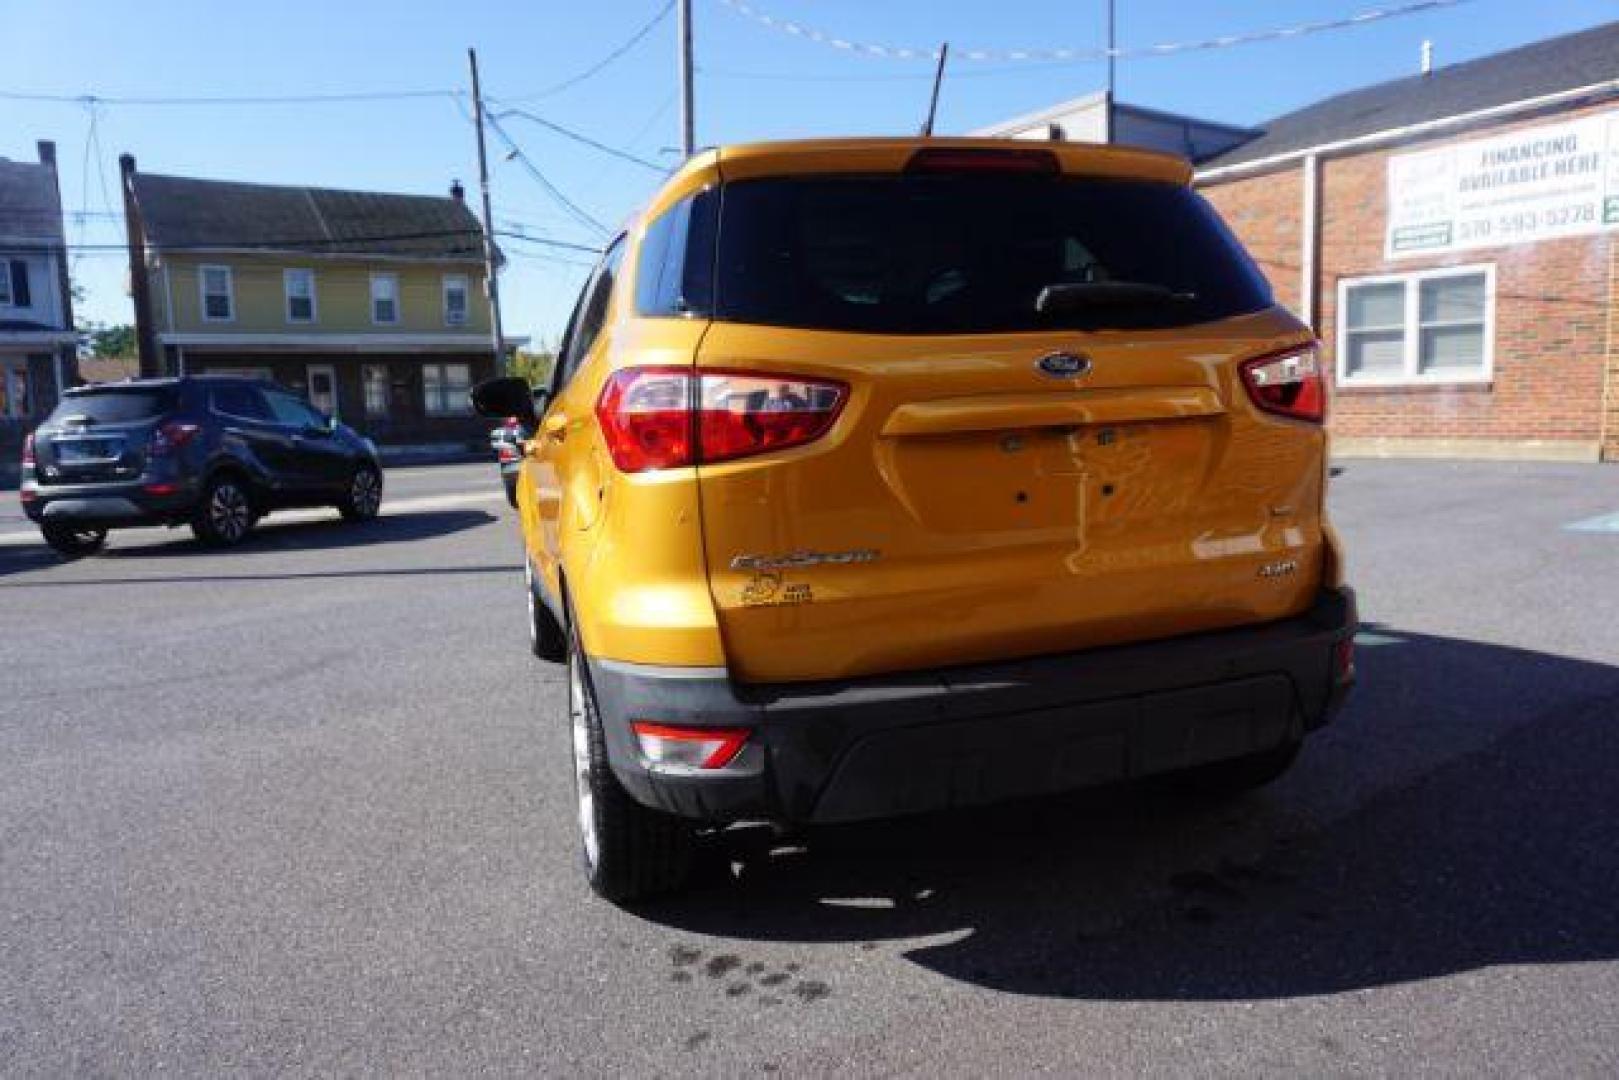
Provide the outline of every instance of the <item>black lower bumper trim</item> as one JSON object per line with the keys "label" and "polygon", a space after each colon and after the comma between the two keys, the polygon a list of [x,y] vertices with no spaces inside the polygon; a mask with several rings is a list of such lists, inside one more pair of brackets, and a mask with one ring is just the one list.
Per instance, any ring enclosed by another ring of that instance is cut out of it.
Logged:
{"label": "black lower bumper trim", "polygon": [[[720,672],[654,668],[597,660],[590,670],[615,774],[637,800],[672,813],[708,822],[762,817],[793,822],[851,821],[1043,794],[1161,773],[1271,748],[1326,723],[1348,691],[1353,675],[1335,671],[1336,646],[1352,636],[1357,622],[1353,594],[1348,589],[1323,592],[1309,612],[1281,622],[1072,654],[840,682],[764,686],[733,684]],[[750,752],[733,767],[713,774],[664,773],[642,761],[628,726],[631,719],[755,729]]]}

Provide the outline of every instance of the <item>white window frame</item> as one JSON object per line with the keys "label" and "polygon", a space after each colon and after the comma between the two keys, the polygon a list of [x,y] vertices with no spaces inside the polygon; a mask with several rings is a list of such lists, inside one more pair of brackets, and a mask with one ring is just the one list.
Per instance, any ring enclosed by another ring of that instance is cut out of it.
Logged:
{"label": "white window frame", "polygon": [[[312,268],[287,268],[283,270],[284,310],[285,321],[290,325],[312,325],[318,321],[318,309],[316,275]],[[306,275],[309,283],[309,292],[310,314],[307,319],[295,318],[292,313],[292,302],[294,298],[292,284],[295,275]]]}
{"label": "white window frame", "polygon": [[[442,277],[442,302],[444,325],[449,326],[465,326],[470,322],[471,299],[469,274],[447,274]],[[449,302],[450,293],[457,288],[461,291],[463,298],[463,306],[460,321],[452,320]]]}
{"label": "white window frame", "polygon": [[[400,280],[398,273],[371,273],[370,278],[370,293],[369,298],[372,325],[383,326],[392,326],[400,324],[402,320],[402,302]],[[394,317],[390,320],[377,319],[377,305],[379,298],[377,292],[378,282],[384,280],[390,281],[392,285],[392,298],[394,309]]]}
{"label": "white window frame", "polygon": [[467,390],[473,385],[471,365],[463,361],[432,361],[422,364],[423,408],[424,416],[434,419],[454,419],[474,415],[470,401],[462,401],[452,410],[444,411],[434,410],[434,396],[430,393],[428,373],[433,368],[438,370],[440,388],[449,386],[448,371],[449,366],[467,368]]}
{"label": "white window frame", "polygon": [[[392,375],[389,365],[382,363],[364,363],[361,372],[362,396],[365,416],[372,419],[387,419],[392,411]],[[373,409],[371,394],[374,385],[372,378],[373,372],[382,372],[381,386],[382,396],[379,409]]]}
{"label": "white window frame", "polygon": [[[1340,278],[1337,291],[1336,380],[1338,385],[1347,388],[1440,385],[1487,384],[1493,381],[1496,314],[1496,269],[1494,263],[1480,263],[1405,272]],[[1472,371],[1423,372],[1420,367],[1421,329],[1421,284],[1434,279],[1476,276],[1484,276],[1482,367]],[[1351,374],[1348,369],[1349,343],[1348,295],[1353,287],[1398,284],[1403,285],[1402,370],[1399,375],[1375,375]]]}
{"label": "white window frame", "polygon": [[12,285],[9,257],[0,253],[0,307],[13,307],[14,291]]}
{"label": "white window frame", "polygon": [[[236,310],[234,295],[234,275],[231,266],[220,264],[203,264],[198,267],[198,283],[201,320],[205,322],[222,323],[235,322]],[[209,315],[207,282],[209,273],[213,271],[223,272],[225,279],[225,295],[229,308],[229,315],[221,317]]]}

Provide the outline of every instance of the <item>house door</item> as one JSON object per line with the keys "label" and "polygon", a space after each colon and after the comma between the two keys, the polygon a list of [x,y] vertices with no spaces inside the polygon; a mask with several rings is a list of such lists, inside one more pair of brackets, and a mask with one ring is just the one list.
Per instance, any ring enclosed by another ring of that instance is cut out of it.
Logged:
{"label": "house door", "polygon": [[309,401],[324,414],[334,418],[338,417],[338,398],[335,371],[333,365],[308,365],[307,370],[307,384]]}

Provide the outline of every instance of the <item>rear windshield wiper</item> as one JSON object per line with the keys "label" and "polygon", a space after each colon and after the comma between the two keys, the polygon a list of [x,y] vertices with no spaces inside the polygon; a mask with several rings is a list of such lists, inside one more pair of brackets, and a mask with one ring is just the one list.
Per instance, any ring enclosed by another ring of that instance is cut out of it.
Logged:
{"label": "rear windshield wiper", "polygon": [[1036,298],[1035,309],[1042,313],[1068,312],[1093,307],[1128,306],[1152,306],[1194,302],[1198,294],[1188,291],[1178,291],[1154,283],[1123,281],[1098,281],[1094,282],[1060,283],[1044,286]]}

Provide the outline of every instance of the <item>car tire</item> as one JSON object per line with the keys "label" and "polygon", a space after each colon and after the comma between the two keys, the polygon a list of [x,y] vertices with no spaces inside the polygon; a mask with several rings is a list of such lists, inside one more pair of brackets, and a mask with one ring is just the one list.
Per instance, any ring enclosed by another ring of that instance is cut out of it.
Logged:
{"label": "car tire", "polygon": [[525,587],[531,652],[538,658],[553,663],[567,662],[569,650],[567,635],[544,602],[539,583],[532,569],[532,563],[525,559]]}
{"label": "car tire", "polygon": [[252,493],[245,482],[233,473],[224,473],[213,478],[206,484],[191,518],[191,529],[199,542],[212,547],[229,547],[240,543],[253,528],[257,520]]}
{"label": "car tire", "polygon": [[625,903],[679,890],[690,877],[695,855],[695,828],[680,819],[640,805],[624,789],[610,769],[602,726],[577,634],[571,635],[568,660],[568,715],[582,860],[588,884],[596,894],[614,903]]}
{"label": "car tire", "polygon": [[1197,798],[1216,799],[1232,798],[1272,783],[1286,773],[1296,760],[1302,747],[1302,739],[1292,738],[1269,750],[1195,768],[1173,777],[1175,786],[1179,791]]}
{"label": "car tire", "polygon": [[510,505],[513,509],[517,509],[518,505],[516,481],[516,477],[503,477],[503,484],[507,500]]}
{"label": "car tire", "polygon": [[343,499],[337,506],[344,519],[350,521],[365,521],[375,519],[380,511],[383,489],[383,480],[381,472],[374,465],[362,464],[353,473]]}
{"label": "car tire", "polygon": [[43,538],[48,545],[62,555],[75,558],[94,554],[104,546],[108,532],[105,528],[87,528],[61,524],[45,524],[40,527]]}

